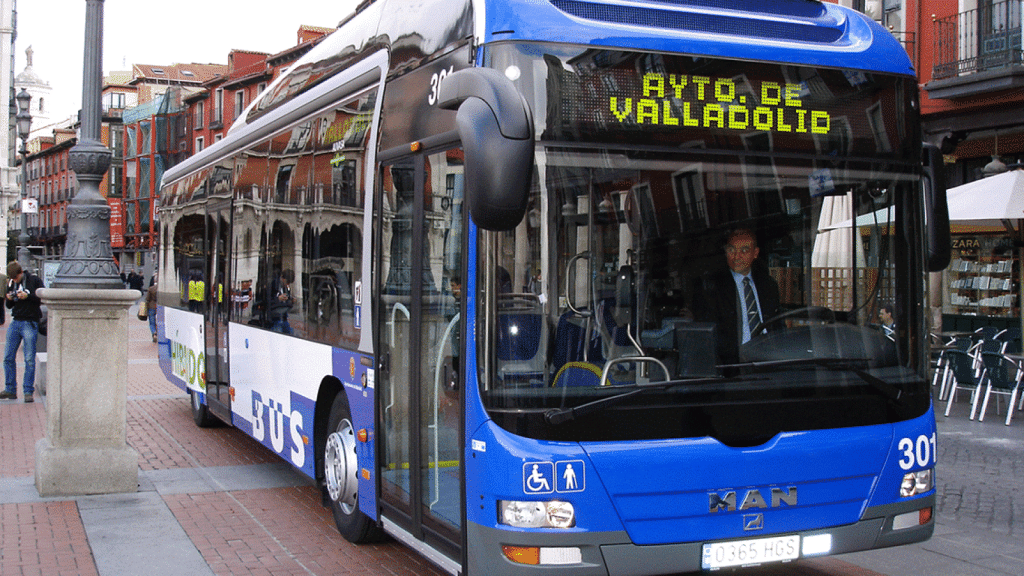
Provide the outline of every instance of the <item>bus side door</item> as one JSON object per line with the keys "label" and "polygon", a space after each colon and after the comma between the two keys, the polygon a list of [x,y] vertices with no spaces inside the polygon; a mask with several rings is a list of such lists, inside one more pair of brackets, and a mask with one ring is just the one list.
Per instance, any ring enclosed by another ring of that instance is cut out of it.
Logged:
{"label": "bus side door", "polygon": [[462,338],[465,313],[461,291],[464,235],[461,149],[455,148],[406,156],[383,165],[377,216],[378,240],[376,333],[378,337],[381,363],[378,387],[383,423],[378,439],[382,443],[379,473],[383,515],[417,538],[459,562],[463,513],[461,443]]}
{"label": "bus side door", "polygon": [[204,317],[205,327],[206,379],[207,385],[206,398],[210,410],[226,422],[231,422],[229,387],[230,382],[228,366],[228,313],[230,309],[230,283],[228,262],[231,232],[231,201],[210,202],[207,208],[207,245],[209,252],[207,263],[205,294],[206,306]]}

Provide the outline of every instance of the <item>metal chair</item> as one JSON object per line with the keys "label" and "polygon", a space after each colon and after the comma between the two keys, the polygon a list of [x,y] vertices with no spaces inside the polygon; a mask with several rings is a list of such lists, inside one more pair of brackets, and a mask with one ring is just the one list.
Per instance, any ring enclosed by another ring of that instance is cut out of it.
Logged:
{"label": "metal chair", "polygon": [[940,384],[939,395],[939,401],[944,400],[948,398],[950,384],[952,383],[952,374],[949,360],[947,352],[956,351],[967,353],[971,349],[973,341],[969,337],[953,338],[946,346],[948,347],[941,352],[937,363],[935,375],[933,379],[933,385]]}
{"label": "metal chair", "polygon": [[1001,333],[999,339],[1006,343],[1004,350],[1004,353],[1009,354],[1020,354],[1024,353],[1024,345],[1022,345],[1022,329],[1018,326],[1008,328]]}
{"label": "metal chair", "polygon": [[1005,425],[1009,425],[1012,418],[1018,393],[1020,389],[1022,379],[1024,372],[1018,364],[1009,358],[1001,354],[991,353],[982,353],[982,359],[984,371],[980,382],[986,387],[979,417],[979,422],[983,421],[991,394],[1005,395],[1009,397]]}
{"label": "metal chair", "polygon": [[958,390],[970,390],[972,394],[970,419],[974,419],[977,406],[977,399],[981,381],[975,369],[975,360],[974,356],[966,352],[958,350],[946,350],[946,357],[950,372],[950,385],[947,406],[944,415],[948,417]]}

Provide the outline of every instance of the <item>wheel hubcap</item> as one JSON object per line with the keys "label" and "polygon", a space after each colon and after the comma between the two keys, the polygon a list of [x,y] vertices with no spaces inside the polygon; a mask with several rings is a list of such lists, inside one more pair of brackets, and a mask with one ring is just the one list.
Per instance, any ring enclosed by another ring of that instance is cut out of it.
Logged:
{"label": "wheel hubcap", "polygon": [[324,463],[326,484],[329,496],[333,501],[338,502],[346,514],[352,513],[356,506],[358,477],[355,434],[351,424],[348,420],[343,420],[339,425],[338,430],[329,435],[326,442]]}

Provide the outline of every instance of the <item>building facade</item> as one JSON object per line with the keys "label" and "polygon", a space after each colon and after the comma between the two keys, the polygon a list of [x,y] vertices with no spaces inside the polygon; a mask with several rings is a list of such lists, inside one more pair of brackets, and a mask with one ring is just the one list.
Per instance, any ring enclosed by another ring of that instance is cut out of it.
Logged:
{"label": "building facade", "polygon": [[27,172],[28,198],[36,200],[37,212],[25,214],[30,246],[35,247],[33,257],[38,260],[57,260],[62,255],[67,233],[66,208],[78,190],[78,183],[69,161],[69,151],[78,142],[72,129],[58,129],[51,137],[36,137],[33,141],[40,150],[27,155]]}
{"label": "building facade", "polygon": [[[1021,168],[1024,154],[1024,52],[1022,48],[1022,8],[1018,0],[921,0],[921,104],[925,140],[939,146],[945,155],[949,188]],[[1022,219],[953,222],[953,258],[950,268],[933,278],[933,307],[942,309],[943,329],[969,329],[978,322],[1020,328]]]}

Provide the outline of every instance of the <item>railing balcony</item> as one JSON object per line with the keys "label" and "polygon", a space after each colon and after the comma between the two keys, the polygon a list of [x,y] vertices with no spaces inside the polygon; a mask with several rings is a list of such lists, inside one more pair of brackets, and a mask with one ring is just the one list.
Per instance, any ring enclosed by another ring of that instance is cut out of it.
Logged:
{"label": "railing balcony", "polygon": [[995,76],[1000,76],[1000,71],[1007,72],[1022,64],[1021,21],[1021,0],[1008,0],[984,5],[949,17],[934,19],[935,59],[932,74],[933,81],[953,79],[969,75],[993,71]]}

